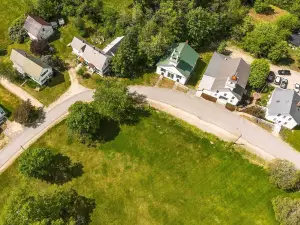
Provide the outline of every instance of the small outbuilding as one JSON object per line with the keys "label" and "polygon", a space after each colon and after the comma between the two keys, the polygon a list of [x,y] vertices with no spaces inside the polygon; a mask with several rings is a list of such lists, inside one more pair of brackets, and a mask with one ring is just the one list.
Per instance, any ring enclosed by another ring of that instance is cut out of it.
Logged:
{"label": "small outbuilding", "polygon": [[61,17],[58,21],[58,23],[60,26],[64,26],[65,24],[65,20],[62,18]]}
{"label": "small outbuilding", "polygon": [[289,39],[289,42],[296,47],[300,47],[300,34],[292,34]]}

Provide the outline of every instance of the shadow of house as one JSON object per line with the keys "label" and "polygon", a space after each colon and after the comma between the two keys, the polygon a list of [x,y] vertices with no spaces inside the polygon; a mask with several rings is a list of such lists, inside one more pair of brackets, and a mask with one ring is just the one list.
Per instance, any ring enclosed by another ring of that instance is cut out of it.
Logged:
{"label": "shadow of house", "polygon": [[46,86],[50,87],[54,87],[60,84],[65,82],[65,78],[63,73],[59,72],[58,70],[54,70],[54,72],[53,76],[48,82]]}

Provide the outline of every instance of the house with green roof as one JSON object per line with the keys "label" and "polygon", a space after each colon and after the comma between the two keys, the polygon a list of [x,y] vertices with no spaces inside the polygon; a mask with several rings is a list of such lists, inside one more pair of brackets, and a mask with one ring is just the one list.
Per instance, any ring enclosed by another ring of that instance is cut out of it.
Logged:
{"label": "house with green roof", "polygon": [[199,58],[199,54],[189,45],[185,42],[181,43],[178,43],[173,45],[166,55],[167,56],[163,58],[158,62],[157,67],[156,73],[170,79],[175,81],[184,85],[186,83],[195,67],[198,59]]}

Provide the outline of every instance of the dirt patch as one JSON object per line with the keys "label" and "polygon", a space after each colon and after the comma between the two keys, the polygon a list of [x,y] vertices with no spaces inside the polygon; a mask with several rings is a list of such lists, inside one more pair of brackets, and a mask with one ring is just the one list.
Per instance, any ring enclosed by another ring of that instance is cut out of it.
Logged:
{"label": "dirt patch", "polygon": [[254,9],[252,8],[249,13],[249,15],[253,18],[255,22],[260,22],[264,21],[269,22],[273,22],[279,17],[283,15],[288,14],[288,12],[275,6],[271,5],[271,7],[274,11],[273,13],[269,14],[260,14],[256,13]]}

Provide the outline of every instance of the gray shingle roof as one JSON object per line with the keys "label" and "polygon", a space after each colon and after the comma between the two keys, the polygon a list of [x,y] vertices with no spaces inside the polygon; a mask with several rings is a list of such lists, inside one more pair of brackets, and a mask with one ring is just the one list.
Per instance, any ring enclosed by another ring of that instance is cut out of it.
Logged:
{"label": "gray shingle roof", "polygon": [[26,31],[32,34],[32,35],[37,37],[39,33],[43,26],[51,26],[51,24],[50,24],[43,19],[41,17],[28,15],[24,24],[24,27]]}
{"label": "gray shingle roof", "polygon": [[297,123],[300,124],[300,111],[297,105],[300,101],[300,96],[293,90],[286,90],[278,88],[276,88],[273,93],[272,96],[271,101],[267,108],[268,108],[268,112],[270,115],[285,114],[292,116]]}
{"label": "gray shingle roof", "polygon": [[[214,53],[204,74],[204,75],[215,78],[211,80],[212,84],[209,85],[212,91],[228,89],[225,86],[227,79],[235,74],[238,78],[238,82],[237,87],[232,91],[241,96],[245,90],[248,80],[250,73],[250,66],[241,58],[231,58],[227,56],[214,52]],[[199,87],[206,89],[205,85],[201,84],[202,80]]]}

